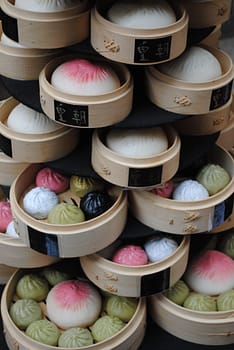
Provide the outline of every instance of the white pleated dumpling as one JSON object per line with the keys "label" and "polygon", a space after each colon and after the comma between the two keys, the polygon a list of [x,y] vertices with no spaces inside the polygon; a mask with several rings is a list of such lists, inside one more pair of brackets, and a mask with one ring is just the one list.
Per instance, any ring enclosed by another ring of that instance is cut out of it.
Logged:
{"label": "white pleated dumpling", "polygon": [[222,75],[222,69],[220,64],[218,60],[212,53],[205,49],[197,46],[193,46],[186,50],[182,55],[175,59],[169,62],[164,63],[160,65],[159,70],[165,74],[179,80],[189,82],[196,83],[200,83],[204,82],[211,81],[218,78]]}
{"label": "white pleated dumpling", "polygon": [[87,6],[88,1],[86,0],[15,0],[15,7],[25,10],[29,11],[38,12],[56,12],[61,11],[78,6],[79,5],[83,7]]}
{"label": "white pleated dumpling", "polygon": [[20,103],[15,107],[13,108],[8,117],[6,123],[9,128],[15,131],[20,133],[31,134],[40,134],[45,133],[52,132],[62,127],[61,126],[42,113],[38,112],[27,106],[21,103]]}
{"label": "white pleated dumpling", "polygon": [[106,144],[108,148],[117,153],[127,157],[134,158],[150,157],[161,153],[167,150],[168,146],[168,142],[167,135],[161,127],[154,127],[152,128],[126,129],[113,129],[108,132],[106,136]]}
{"label": "white pleated dumpling", "polygon": [[107,18],[112,22],[120,25],[124,27],[132,28],[151,29],[155,28],[164,27],[176,22],[176,16],[172,8],[167,1],[160,0],[156,1],[149,0],[141,1],[137,0],[133,1],[129,0],[126,1],[122,0],[120,1],[116,1],[110,8],[107,13]]}

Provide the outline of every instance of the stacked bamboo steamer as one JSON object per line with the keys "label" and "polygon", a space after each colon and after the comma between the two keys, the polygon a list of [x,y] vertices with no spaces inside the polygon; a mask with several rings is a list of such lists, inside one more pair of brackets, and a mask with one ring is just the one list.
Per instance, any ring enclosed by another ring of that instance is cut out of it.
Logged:
{"label": "stacked bamboo steamer", "polygon": [[[130,335],[131,343],[127,349],[137,349],[143,340],[145,328],[145,297],[162,291],[173,285],[184,273],[187,263],[191,233],[203,232],[211,228],[206,221],[207,215],[213,215],[214,207],[219,203],[229,198],[233,191],[233,182],[214,202],[190,208],[198,219],[201,210],[205,210],[196,230],[185,230],[185,226],[181,222],[180,212],[188,214],[187,208],[170,208],[179,212],[179,225],[171,232],[165,224],[156,228],[138,216],[136,207],[139,203],[132,197],[143,194],[146,189],[152,188],[172,178],[178,171],[181,142],[180,138],[181,130],[170,125],[162,125],[168,136],[170,146],[166,154],[147,161],[140,161],[139,164],[109,152],[103,141],[104,127],[111,126],[125,118],[132,108],[133,83],[130,71],[124,64],[145,66],[150,69],[155,65],[176,58],[185,50],[187,37],[188,15],[182,3],[178,7],[175,2],[171,2],[176,11],[178,20],[172,28],[161,31],[142,32],[136,31],[130,37],[127,29],[119,30],[102,16],[108,2],[97,1],[91,11],[91,41],[95,50],[106,58],[121,77],[121,91],[110,96],[105,100],[83,100],[70,96],[58,94],[51,86],[48,78],[55,67],[65,59],[61,52],[56,52],[56,57],[49,61],[40,72],[40,98],[41,108],[49,118],[75,130],[86,128],[95,128],[92,141],[92,165],[97,174],[112,185],[117,186],[117,192],[115,206],[108,214],[106,220],[119,227],[111,239],[113,243],[103,241],[109,229],[103,225],[102,218],[90,228],[77,228],[64,238],[64,234],[44,227],[25,216],[19,204],[22,193],[32,183],[32,179],[41,165],[32,164],[19,174],[11,187],[11,196],[19,232],[24,248],[49,259],[48,264],[57,259],[73,256],[81,256],[81,264],[85,273],[91,281],[105,291],[120,295],[140,297],[141,303],[133,321],[133,327],[126,329],[125,334],[119,334],[116,343],[100,345],[97,349],[126,349],[126,340]],[[154,229],[175,234],[180,245],[175,254],[162,262],[139,268],[127,268],[111,263],[109,257],[119,244],[118,236],[124,231],[127,218],[127,202],[135,218],[140,219],[140,228],[153,233]],[[6,330],[6,339],[11,350],[15,348],[15,341],[26,349],[31,349],[38,345],[19,334],[9,318],[8,308],[12,295],[12,291],[21,273],[19,270],[11,279],[6,287],[3,297],[2,315]],[[19,15],[10,1],[2,1],[2,9],[17,22],[20,40],[25,44],[38,39],[40,43],[46,36],[45,31],[41,38],[28,38],[26,28],[29,20],[24,12],[22,22],[17,20]],[[133,43],[138,43],[138,48],[142,47],[142,40],[164,45],[164,51],[155,62],[154,51],[142,61],[142,56],[134,52]],[[32,235],[42,237],[55,237],[57,242],[55,257],[43,247],[42,254],[37,244],[32,244]],[[80,235],[88,230],[91,236],[93,232],[100,234],[100,245],[96,245],[91,252],[86,248],[92,238],[87,234],[87,241],[83,239],[81,251],[73,248],[73,244],[79,242]],[[233,179],[233,161],[226,150],[217,147],[211,153],[230,170]],[[79,107],[84,116],[82,123],[77,118],[74,124],[70,117],[61,120],[56,106],[74,112]],[[224,53],[226,72],[226,84],[231,80],[230,62]],[[149,167],[157,174],[160,167],[160,176],[156,176],[157,180],[152,182]],[[142,176],[130,176],[130,172],[143,173],[147,181],[142,181]],[[224,108],[226,116],[231,104],[229,98]],[[59,48],[70,44],[59,39],[58,34]],[[112,110],[120,110],[111,118],[107,118]],[[165,37],[170,37],[172,44],[168,50],[168,42]],[[47,49],[53,48],[49,42],[44,44]],[[29,36],[34,36],[38,32],[34,30]],[[197,342],[191,337],[188,341]],[[42,346],[37,349],[49,349]],[[62,21],[58,18],[58,26]],[[213,128],[209,133],[216,132]],[[166,216],[166,221],[172,220]],[[162,211],[162,218],[166,214]],[[154,281],[157,286],[152,286]],[[203,112],[207,115],[207,109]],[[149,202],[149,208],[153,207]],[[33,45],[33,49],[38,47]],[[77,55],[71,57],[81,57]]]}
{"label": "stacked bamboo steamer", "polygon": [[[46,63],[62,52],[63,47],[84,40],[89,34],[89,8],[87,2],[78,5],[71,10],[62,12],[58,14],[48,14],[44,17],[39,15],[31,21],[34,14],[23,10],[14,6],[14,2],[5,1],[1,2],[1,18],[0,66],[2,77],[6,77],[14,81],[18,80],[23,83],[29,81],[37,82],[40,72]],[[79,131],[63,125],[54,131],[42,134],[25,134],[11,130],[6,124],[7,119],[11,111],[22,102],[16,98],[9,91],[1,101],[0,113],[1,123],[0,183],[6,190],[6,196],[5,200],[9,200],[9,189],[18,174],[31,164],[38,163],[42,164],[46,161],[57,159],[65,156],[75,149],[79,142]],[[27,246],[21,239],[2,233],[0,238],[1,262],[9,266],[26,268],[31,267],[45,266],[57,261],[58,257],[51,257],[36,251]],[[32,108],[35,113],[42,113],[41,109],[37,111],[30,103],[26,106]],[[58,39],[52,42],[49,38],[54,36],[55,31]],[[51,35],[47,36],[43,30],[46,26]],[[82,31],[77,29],[82,25]],[[4,264],[2,271],[4,276]],[[14,22],[15,27],[10,24]],[[66,33],[70,33],[68,38]]]}

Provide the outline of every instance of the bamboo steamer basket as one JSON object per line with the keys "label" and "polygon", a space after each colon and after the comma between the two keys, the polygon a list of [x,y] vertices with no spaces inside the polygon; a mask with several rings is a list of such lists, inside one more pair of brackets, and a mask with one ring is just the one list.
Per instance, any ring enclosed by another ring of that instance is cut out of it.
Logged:
{"label": "bamboo steamer basket", "polygon": [[[137,350],[144,338],[146,326],[146,301],[144,298],[140,298],[136,311],[132,318],[121,331],[104,341],[88,346],[81,347],[86,350]],[[26,336],[24,332],[18,329],[11,319],[8,310],[14,295],[16,284],[23,274],[21,270],[17,270],[12,277],[11,277],[3,291],[1,306],[1,311],[5,336],[6,342],[10,350],[22,349],[23,350],[56,350],[58,347],[50,346],[35,341]],[[62,347],[59,347],[61,350],[66,350]]]}
{"label": "bamboo steamer basket", "polygon": [[188,16],[182,5],[175,1],[169,1],[176,12],[177,18],[176,22],[166,27],[151,29],[146,29],[126,28],[111,22],[105,18],[106,12],[108,8],[114,2],[111,0],[107,1],[103,0],[98,0],[91,12],[91,34],[90,36],[91,44],[96,52],[111,60],[128,64],[144,65],[156,63],[155,64],[171,60],[180,55],[186,47],[188,27]]}
{"label": "bamboo steamer basket", "polygon": [[173,177],[177,171],[179,166],[179,162],[181,142],[177,132],[170,126],[168,125],[163,127],[167,135],[169,143],[169,148],[165,151],[155,156],[142,158],[129,158],[114,152],[105,145],[104,140],[106,130],[97,130],[93,132],[91,162],[94,169],[98,175],[107,181],[116,185],[130,189],[131,188],[139,189],[155,187],[155,185],[165,182]]}
{"label": "bamboo steamer basket", "polygon": [[8,37],[22,45],[32,48],[47,49],[52,49],[61,48],[81,42],[88,38],[90,30],[90,10],[86,4],[81,4],[69,9],[60,12],[46,13],[33,12],[18,8],[14,6],[14,0],[1,0],[1,14],[3,31]]}
{"label": "bamboo steamer basket", "polygon": [[13,215],[15,219],[17,230],[23,242],[34,250],[50,256],[63,257],[77,257],[93,253],[104,248],[116,240],[121,233],[125,225],[127,217],[127,197],[125,193],[116,187],[111,189],[111,195],[115,201],[113,205],[104,213],[93,219],[82,222],[78,224],[62,225],[53,225],[46,222],[46,220],[39,220],[35,219],[26,213],[21,206],[22,198],[25,192],[31,187],[34,182],[36,175],[41,168],[41,164],[32,164],[21,172],[14,181],[10,189],[10,199]]}
{"label": "bamboo steamer basket", "polygon": [[231,109],[233,97],[231,97],[227,103],[223,106],[213,111],[211,111],[205,114],[194,115],[190,115],[189,117],[175,122],[174,125],[178,132],[187,135],[192,135],[196,136],[203,135],[210,135],[223,130],[228,127],[230,119],[231,113]]}
{"label": "bamboo steamer basket", "polygon": [[233,213],[234,183],[234,162],[232,157],[227,151],[216,145],[215,145],[209,155],[209,160],[223,167],[229,173],[231,180],[227,186],[222,190],[214,195],[206,199],[197,201],[180,201],[164,198],[147,191],[137,191],[135,190],[129,191],[129,207],[134,217],[144,224],[159,231],[186,235],[187,234],[194,234],[204,232],[209,232],[230,220],[229,218]]}
{"label": "bamboo steamer basket", "polygon": [[80,260],[83,270],[89,279],[101,289],[116,295],[131,297],[138,297],[151,295],[162,291],[168,288],[178,281],[183,274],[186,268],[188,259],[190,240],[190,236],[185,236],[180,238],[178,247],[172,255],[158,262],[140,266],[129,266],[115,263],[111,261],[111,257],[121,243],[117,241],[103,251],[94,254],[81,257]]}
{"label": "bamboo steamer basket", "polygon": [[69,154],[77,146],[79,139],[78,131],[73,128],[62,127],[52,132],[41,134],[25,134],[17,132],[7,127],[6,121],[13,108],[17,106],[19,102],[13,98],[9,98],[0,106],[0,131],[1,135],[0,140],[0,144],[3,152],[14,160],[22,162],[32,163],[39,162],[44,162],[59,159]]}
{"label": "bamboo steamer basket", "polygon": [[220,24],[218,25],[216,25],[216,26],[212,32],[204,39],[200,42],[201,45],[205,45],[218,48],[219,47],[219,43],[222,35],[222,25]]}
{"label": "bamboo steamer basket", "polygon": [[9,266],[0,263],[0,283],[1,285],[6,284],[9,279],[11,276],[16,270],[16,268]]}
{"label": "bamboo steamer basket", "polygon": [[234,99],[233,101],[232,108],[230,114],[230,119],[226,128],[222,130],[218,138],[216,143],[228,151],[234,156]]}
{"label": "bamboo steamer basket", "polygon": [[159,326],[171,334],[186,341],[198,344],[207,345],[216,345],[214,346],[233,344],[234,340],[234,328],[233,330],[234,319],[233,310],[230,311],[204,312],[195,311],[187,309],[174,303],[164,296],[163,293],[149,297],[149,311],[152,318]]}
{"label": "bamboo steamer basket", "polygon": [[58,259],[54,257],[48,256],[35,251],[24,244],[20,238],[13,237],[5,233],[0,233],[0,254],[1,258],[0,259],[1,263],[13,268],[29,268],[45,266],[49,265],[57,261]]}
{"label": "bamboo steamer basket", "polygon": [[207,50],[217,58],[222,68],[222,75],[214,80],[201,83],[193,83],[175,79],[172,77],[160,72],[156,65],[145,67],[146,89],[146,93],[152,103],[162,108],[175,113],[182,114],[191,115],[206,114],[212,111],[214,117],[217,112],[217,118],[219,115],[219,108],[223,106],[229,102],[231,98],[234,73],[234,69],[232,60],[230,56],[222,50],[212,47],[199,45]]}
{"label": "bamboo steamer basket", "polygon": [[188,13],[189,17],[189,26],[193,28],[203,28],[210,27],[222,24],[228,21],[231,15],[232,9],[232,0],[214,0],[210,1],[210,0],[199,1],[187,0],[183,0],[182,3]]}
{"label": "bamboo steamer basket", "polygon": [[2,152],[0,150],[0,184],[6,186],[10,186],[18,174],[30,164],[28,163],[20,162],[13,159]]}
{"label": "bamboo steamer basket", "polygon": [[[47,50],[16,47],[10,46],[5,44],[0,41],[0,70],[3,75],[12,79],[21,80],[37,80],[40,72],[43,68],[49,61],[60,53],[60,50]],[[0,28],[0,36],[2,35],[2,31]]]}
{"label": "bamboo steamer basket", "polygon": [[112,125],[124,119],[130,112],[132,107],[133,91],[133,80],[129,71],[125,65],[104,61],[106,60],[95,57],[91,60],[98,63],[107,63],[117,74],[120,80],[120,87],[111,92],[100,95],[88,96],[73,95],[59,91],[51,85],[50,80],[52,72],[60,65],[65,62],[72,59],[85,58],[78,55],[67,55],[54,59],[45,66],[39,77],[40,96],[41,106],[46,115],[57,122],[62,124],[80,128],[97,128]]}

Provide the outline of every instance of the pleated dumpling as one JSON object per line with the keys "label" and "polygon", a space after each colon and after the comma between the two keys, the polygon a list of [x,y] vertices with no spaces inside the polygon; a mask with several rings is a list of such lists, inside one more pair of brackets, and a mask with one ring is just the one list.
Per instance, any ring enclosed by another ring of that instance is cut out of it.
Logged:
{"label": "pleated dumpling", "polygon": [[175,59],[169,62],[164,63],[160,65],[159,70],[165,74],[179,80],[187,82],[196,83],[201,83],[210,81],[214,80],[218,78],[222,75],[222,69],[220,64],[218,60],[212,53],[205,49],[201,47],[196,46],[192,46],[185,51],[182,55]]}
{"label": "pleated dumpling", "polygon": [[84,59],[75,59],[64,62],[56,68],[52,74],[51,79],[51,84],[57,89],[65,93],[82,96],[92,96],[104,94],[111,92],[120,87],[120,80],[116,72],[109,65],[101,63],[97,63],[90,60]]}
{"label": "pleated dumpling", "polygon": [[32,299],[19,299],[14,303],[12,304],[9,310],[9,313],[13,321],[20,329],[24,330],[34,321],[42,319],[42,310],[39,303]]}
{"label": "pleated dumpling", "polygon": [[207,250],[194,257],[188,265],[184,277],[185,281],[192,290],[199,293],[210,295],[217,295],[222,293],[227,290],[234,288],[234,261],[230,257],[223,253],[216,250]]}
{"label": "pleated dumpling", "polygon": [[57,12],[61,11],[78,6],[79,5],[85,7],[86,4],[87,6],[88,1],[86,0],[56,0],[58,1],[52,0],[15,0],[15,7],[23,9],[28,11],[41,12]]}
{"label": "pleated dumpling", "polygon": [[107,18],[112,22],[120,25],[124,27],[133,28],[151,29],[154,28],[164,27],[176,22],[176,16],[173,9],[167,1],[161,0],[156,1],[148,0],[140,1],[142,0],[126,0],[128,1],[120,0],[122,1],[117,1],[112,5],[108,11]]}
{"label": "pleated dumpling", "polygon": [[101,296],[96,288],[88,282],[84,280],[67,280],[57,284],[51,289],[46,298],[47,312],[49,319],[61,328],[66,329],[74,327],[87,327],[93,324],[100,315],[102,304]]}
{"label": "pleated dumpling", "polygon": [[72,348],[72,349],[84,347],[88,346],[93,344],[94,341],[90,331],[86,328],[77,327],[73,327],[68,329],[63,332],[59,338],[58,345],[59,347],[66,348]]}
{"label": "pleated dumpling", "polygon": [[106,136],[106,144],[108,148],[117,153],[130,158],[136,158],[149,157],[154,156],[163,152],[167,150],[168,146],[168,142],[167,135],[161,127],[156,127],[152,128],[126,129],[113,129],[108,132]]}
{"label": "pleated dumpling", "polygon": [[189,309],[199,311],[206,312],[213,311],[217,311],[217,309],[216,302],[214,298],[208,295],[192,292],[191,292],[185,300],[183,304],[184,307]]}
{"label": "pleated dumpling", "polygon": [[57,346],[59,337],[60,336],[60,332],[58,328],[55,324],[50,321],[46,319],[41,319],[43,320],[38,320],[31,323],[27,328],[25,332],[27,336],[40,343],[41,343],[52,346]]}
{"label": "pleated dumpling", "polygon": [[13,108],[8,117],[6,122],[8,127],[16,132],[28,134],[40,134],[52,132],[61,129],[61,125],[60,125],[52,120],[44,114],[37,111],[21,103]]}
{"label": "pleated dumpling", "polygon": [[197,181],[203,185],[207,190],[209,193],[209,195],[213,195],[217,193],[227,186],[231,179],[230,176],[226,170],[221,166],[217,164],[207,164],[200,170],[197,176]]}

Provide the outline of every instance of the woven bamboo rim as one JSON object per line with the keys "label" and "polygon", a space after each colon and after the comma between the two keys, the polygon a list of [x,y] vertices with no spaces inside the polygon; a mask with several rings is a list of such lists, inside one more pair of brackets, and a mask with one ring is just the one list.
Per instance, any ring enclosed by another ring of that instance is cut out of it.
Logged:
{"label": "woven bamboo rim", "polygon": [[[48,223],[44,220],[39,220],[35,219],[26,213],[21,206],[21,200],[25,191],[32,186],[37,173],[41,168],[41,164],[32,164],[21,172],[14,181],[10,189],[10,199],[12,211],[15,219],[17,230],[21,239],[27,246],[39,251],[41,250],[37,245],[30,243],[30,229],[37,232],[39,235],[52,237],[57,241],[56,246],[57,251],[54,256],[61,257],[76,257],[90,254],[102,249],[112,243],[121,233],[125,225],[127,217],[127,198],[126,193],[117,188],[112,188],[112,194],[115,201],[113,205],[104,213],[93,219],[82,222],[78,224],[62,225],[53,225]],[[110,235],[109,229],[111,223],[113,227]],[[47,255],[55,254],[48,251]]]}
{"label": "woven bamboo rim", "polygon": [[16,270],[16,268],[9,266],[0,263],[0,284],[2,285],[6,284],[9,279],[11,276]]}
{"label": "woven bamboo rim", "polygon": [[227,127],[223,130],[222,130],[216,143],[228,151],[234,156],[234,136],[233,138],[234,132],[234,94],[233,96],[233,101],[231,109],[229,122]]}
{"label": "woven bamboo rim", "polygon": [[[114,70],[120,79],[121,86],[113,91],[105,94],[93,96],[83,96],[67,94],[59,91],[50,84],[50,78],[53,71],[61,64],[71,59],[84,58],[80,55],[66,55],[54,59],[45,66],[39,77],[41,106],[46,115],[57,122],[64,125],[81,128],[83,127],[96,128],[112,125],[124,119],[130,112],[132,107],[133,89],[133,80],[127,67],[122,64],[115,64],[109,61],[108,63]],[[56,116],[56,111],[55,102],[60,104],[64,110],[69,109],[71,114],[80,108],[80,115],[84,115],[85,123],[82,122],[82,118],[80,116],[76,119],[65,120],[61,119],[59,115]],[[96,57],[92,57],[92,60],[98,62],[107,62]],[[83,111],[87,108],[88,111]]]}
{"label": "woven bamboo rim", "polygon": [[[218,163],[225,168],[230,175],[231,179],[228,185],[222,190],[209,198],[199,201],[180,201],[164,198],[147,191],[137,191],[135,190],[129,191],[129,195],[130,209],[133,215],[142,223],[157,230],[170,233],[183,234],[195,234],[197,233],[210,231],[215,228],[212,225],[212,219],[214,215],[215,207],[225,201],[232,198],[234,190],[234,162],[232,156],[227,151],[216,145],[212,150],[211,155],[217,165]],[[229,220],[227,217],[224,223]]]}
{"label": "woven bamboo rim", "polygon": [[12,267],[19,268],[19,267],[24,268],[30,268],[46,266],[56,262],[58,260],[57,258],[48,256],[35,251],[25,245],[20,238],[13,237],[5,233],[0,233],[0,254],[1,256],[0,261],[4,264]]}
{"label": "woven bamboo rim", "polygon": [[150,313],[154,321],[162,328],[173,335],[184,340],[198,344],[209,345],[222,345],[233,344],[234,340],[234,334],[233,325],[234,321],[233,310],[228,311],[210,312],[202,312],[189,310],[172,302],[161,293],[157,295],[151,296],[149,301],[150,307]]}
{"label": "woven bamboo rim", "polygon": [[233,101],[232,95],[228,102],[223,106],[219,108],[214,111],[211,111],[205,114],[194,115],[190,115],[189,117],[175,122],[174,126],[180,134],[197,136],[200,135],[210,135],[223,130],[228,127],[230,119],[232,103]]}
{"label": "woven bamboo rim", "polygon": [[231,15],[232,9],[232,0],[211,0],[213,1],[207,0],[203,1],[183,0],[182,2],[189,16],[189,26],[193,28],[205,28],[223,24],[228,21]]}
{"label": "woven bamboo rim", "polygon": [[88,38],[89,34],[90,20],[90,9],[82,9],[81,5],[56,13],[40,13],[21,9],[14,6],[14,0],[1,0],[1,8],[4,14],[5,13],[7,18],[3,18],[3,29],[5,27],[9,29],[9,22],[11,28],[13,21],[17,34],[17,38],[11,37],[15,35],[10,32],[6,33],[10,38],[20,43],[21,45],[33,48],[49,49],[60,48],[78,43]]}
{"label": "woven bamboo rim", "polygon": [[[164,109],[177,113],[192,115],[205,114],[212,110],[215,112],[216,109],[222,107],[231,97],[231,89],[234,76],[234,66],[231,57],[223,51],[214,47],[200,46],[206,49],[216,57],[221,65],[223,74],[221,76],[214,80],[201,83],[193,83],[175,79],[159,71],[159,69],[154,65],[145,68],[146,84],[146,92],[151,102]],[[215,102],[215,95],[220,95],[220,89],[225,90],[225,96],[229,95],[223,99],[223,95],[221,102]]]}
{"label": "woven bamboo rim", "polygon": [[[173,24],[166,27],[153,29],[146,29],[124,28],[105,19],[105,11],[113,1],[99,0],[91,11],[91,43],[93,47],[98,53],[107,58],[114,61],[130,64],[141,64],[145,65],[149,64],[165,62],[179,56],[184,50],[186,46],[188,27],[188,17],[187,13],[182,5],[175,1],[170,1],[172,5],[177,13],[178,20]],[[167,54],[167,58],[155,58],[155,52],[153,58],[145,59],[142,61],[134,58],[135,54],[135,46],[136,40],[158,40],[163,39],[164,40],[168,38],[167,45],[170,44],[170,50]]]}
{"label": "woven bamboo rim", "polygon": [[6,186],[10,186],[18,174],[29,165],[29,163],[19,162],[13,159],[2,152],[0,150],[0,184]]}
{"label": "woven bamboo rim", "polygon": [[[9,98],[2,103],[0,107],[0,132],[10,144],[11,152],[11,156],[14,160],[29,163],[50,161],[61,158],[74,150],[78,143],[79,139],[79,135],[78,130],[62,126],[56,130],[48,133],[40,134],[25,134],[17,132],[7,127],[5,123],[12,109],[20,103],[13,98]],[[2,143],[2,147],[4,150],[4,146]]]}
{"label": "woven bamboo rim", "polygon": [[[105,130],[98,130],[94,131],[93,136],[92,147],[91,162],[94,169],[102,178],[109,182],[125,188],[146,188],[155,187],[157,184],[165,182],[172,178],[178,169],[181,143],[178,133],[172,127],[167,125],[164,128],[169,140],[169,148],[165,151],[155,156],[142,158],[129,158],[118,154],[107,147],[104,143]],[[131,185],[129,178],[131,169],[146,170],[148,169],[149,173],[153,170],[151,168],[162,167],[162,173],[159,181],[155,176],[154,182],[146,185],[139,184]]]}
{"label": "woven bamboo rim", "polygon": [[[37,80],[41,71],[45,65],[47,63],[61,52],[60,50],[48,50],[25,48],[9,46],[4,44],[0,40],[0,68],[1,74],[9,78],[19,80]],[[0,37],[2,34],[2,27],[0,24]]]}
{"label": "woven bamboo rim", "polygon": [[[111,349],[120,350],[137,350],[144,338],[146,326],[146,301],[144,298],[140,298],[135,314],[122,330],[104,341],[88,346],[83,347],[84,350],[107,350]],[[6,342],[10,350],[20,349],[21,348],[25,350],[55,350],[59,348],[57,347],[51,346],[34,341],[27,336],[14,324],[10,317],[8,310],[14,295],[15,286],[20,277],[26,272],[18,269],[11,277],[3,291],[2,296],[1,310],[4,329]],[[59,347],[62,350],[66,350],[65,348]]]}
{"label": "woven bamboo rim", "polygon": [[[190,236],[184,236],[177,249],[173,254],[159,262],[151,263],[145,265],[132,267],[125,265],[117,264],[108,259],[110,255],[110,251],[115,249],[118,243],[114,244],[101,252],[86,256],[80,258],[81,265],[88,278],[101,289],[107,292],[118,295],[130,297],[139,297],[151,295],[159,292],[171,286],[180,279],[186,269],[188,258],[190,242]],[[165,272],[164,281],[160,284],[157,278],[166,270],[169,271],[169,281],[167,281],[167,275]],[[144,283],[151,283],[152,285],[149,289],[144,288]]]}
{"label": "woven bamboo rim", "polygon": [[200,42],[200,44],[209,46],[218,48],[219,46],[219,42],[222,36],[222,25],[220,24],[218,25],[216,25],[215,29],[204,39]]}

